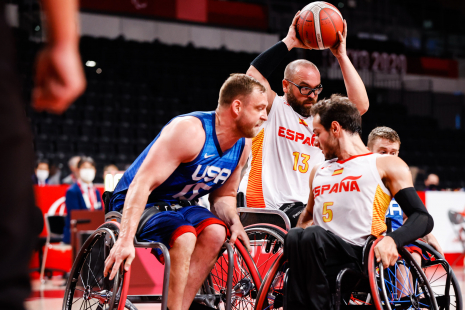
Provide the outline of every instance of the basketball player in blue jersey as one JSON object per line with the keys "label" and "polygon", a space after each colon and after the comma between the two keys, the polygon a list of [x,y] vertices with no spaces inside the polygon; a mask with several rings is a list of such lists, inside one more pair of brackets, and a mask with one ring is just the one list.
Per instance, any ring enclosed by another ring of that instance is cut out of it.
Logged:
{"label": "basketball player in blue jersey", "polygon": [[[133,241],[141,216],[145,210],[157,205],[168,204],[175,210],[155,213],[146,223],[141,233],[137,236],[138,240],[161,242],[167,246],[170,252],[171,266],[169,285],[168,308],[172,310],[188,309],[201,285],[216,261],[229,229],[231,245],[238,237],[250,249],[248,238],[243,228],[236,211],[236,195],[240,177],[240,173],[250,151],[251,140],[247,139],[256,136],[262,123],[267,120],[266,105],[267,107],[266,88],[255,79],[244,74],[233,74],[226,80],[220,90],[218,108],[211,112],[196,112],[176,117],[165,126],[160,133],[127,170],[115,189],[110,204],[110,209],[123,212],[120,235],[106,262],[104,274],[113,279],[121,263],[127,271],[135,256]],[[195,204],[196,199],[208,193],[212,212]]]}
{"label": "basketball player in blue jersey", "polygon": [[[373,129],[368,136],[367,147],[371,152],[381,154],[386,154],[394,156],[399,156],[400,145],[401,143],[398,133],[389,127],[381,126]],[[403,223],[406,218],[401,208],[394,198],[392,199],[387,212],[386,217],[391,219],[392,232],[396,230],[403,225]],[[442,256],[444,254],[440,245],[432,233],[431,233],[421,238],[435,248]],[[421,263],[421,249],[413,245],[409,245],[407,248],[417,262]]]}

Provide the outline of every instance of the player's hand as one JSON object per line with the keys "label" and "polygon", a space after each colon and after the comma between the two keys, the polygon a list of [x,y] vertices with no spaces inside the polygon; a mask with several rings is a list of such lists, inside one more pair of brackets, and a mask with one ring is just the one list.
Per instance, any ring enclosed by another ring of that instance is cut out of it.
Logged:
{"label": "player's hand", "polygon": [[239,238],[242,242],[246,248],[248,252],[251,252],[250,242],[246,232],[245,231],[241,223],[237,221],[237,223],[232,225],[229,227],[231,235],[230,234],[229,242],[232,247],[235,243],[237,238]]}
{"label": "player's hand", "polygon": [[282,40],[286,45],[288,48],[288,50],[292,50],[290,49],[295,48],[312,49],[303,44],[297,37],[296,24],[300,16],[301,12],[302,11],[298,11],[294,17],[294,18],[290,27],[289,28],[287,36]]}
{"label": "player's hand", "polygon": [[32,93],[33,107],[39,111],[46,111],[58,114],[62,114],[85,89],[86,83],[78,48],[70,44],[47,46],[39,54],[36,60],[36,67],[35,86]]}
{"label": "player's hand", "polygon": [[382,261],[384,269],[392,266],[394,266],[398,258],[398,253],[396,244],[392,238],[386,235],[382,240],[378,242],[374,249],[374,252],[378,263]]}
{"label": "player's hand", "polygon": [[128,271],[131,264],[135,257],[135,250],[134,246],[132,242],[124,243],[123,244],[122,239],[118,239],[117,241],[111,250],[109,255],[105,261],[104,276],[105,278],[111,269],[109,280],[112,280],[115,276],[121,265],[124,261],[124,270]]}
{"label": "player's hand", "polygon": [[342,57],[347,55],[346,50],[347,27],[347,23],[345,19],[343,22],[343,32],[338,31],[337,36],[338,36],[338,40],[336,44],[330,48],[331,51],[336,58]]}
{"label": "player's hand", "polygon": [[442,248],[437,240],[432,233],[430,233],[424,237],[425,241],[441,254],[444,258],[444,253],[442,249]]}

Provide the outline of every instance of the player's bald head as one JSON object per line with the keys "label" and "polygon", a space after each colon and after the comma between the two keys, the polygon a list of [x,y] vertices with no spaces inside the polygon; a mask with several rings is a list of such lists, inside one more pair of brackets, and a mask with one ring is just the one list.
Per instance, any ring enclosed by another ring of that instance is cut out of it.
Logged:
{"label": "player's bald head", "polygon": [[319,76],[319,71],[315,64],[307,60],[303,59],[301,59],[293,61],[286,66],[284,74],[284,78],[287,79],[292,80],[299,71],[308,70],[312,71],[318,74]]}

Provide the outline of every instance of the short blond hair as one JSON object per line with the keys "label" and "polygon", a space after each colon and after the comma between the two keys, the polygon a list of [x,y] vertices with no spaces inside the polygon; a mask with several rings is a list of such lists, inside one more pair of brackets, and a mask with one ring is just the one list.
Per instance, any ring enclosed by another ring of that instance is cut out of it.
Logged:
{"label": "short blond hair", "polygon": [[219,97],[219,105],[223,106],[231,104],[234,100],[241,96],[245,96],[249,95],[256,89],[265,94],[266,89],[259,81],[252,77],[245,74],[234,73],[236,74],[231,74],[228,78],[223,84],[220,90]]}
{"label": "short blond hair", "polygon": [[367,147],[371,149],[377,139],[386,139],[390,141],[391,142],[398,142],[400,147],[401,142],[400,138],[397,132],[391,128],[384,126],[381,126],[374,128],[370,133],[368,137]]}

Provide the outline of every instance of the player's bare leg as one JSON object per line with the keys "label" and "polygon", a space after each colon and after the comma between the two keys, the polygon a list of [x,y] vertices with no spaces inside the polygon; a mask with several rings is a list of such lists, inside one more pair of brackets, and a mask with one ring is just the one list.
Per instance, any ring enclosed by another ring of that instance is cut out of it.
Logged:
{"label": "player's bare leg", "polygon": [[[398,278],[396,286],[397,288],[397,298],[405,297],[408,290],[408,288],[413,288],[413,281],[411,272],[408,272],[408,270],[405,266],[401,265],[400,267],[399,265],[399,270],[400,276],[396,278]],[[417,265],[421,266],[421,256],[417,253],[415,252],[411,253],[413,259],[419,264]]]}
{"label": "player's bare leg", "polygon": [[223,244],[226,237],[226,232],[224,227],[220,225],[214,224],[205,228],[197,238],[195,249],[191,257],[188,280],[184,292],[182,307],[183,310],[188,310],[192,302],[199,289],[218,259],[218,254]]}
{"label": "player's bare leg", "polygon": [[168,309],[173,310],[181,310],[183,299],[183,293],[187,285],[187,283],[191,258],[196,242],[196,236],[191,233],[185,233],[177,238],[174,243],[169,252],[170,254],[171,264],[169,284]]}

